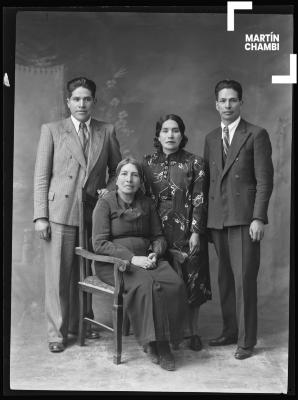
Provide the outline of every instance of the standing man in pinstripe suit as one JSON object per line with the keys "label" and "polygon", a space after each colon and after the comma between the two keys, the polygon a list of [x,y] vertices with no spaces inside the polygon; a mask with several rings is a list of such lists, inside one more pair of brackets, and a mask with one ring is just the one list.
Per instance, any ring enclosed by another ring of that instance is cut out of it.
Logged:
{"label": "standing man in pinstripe suit", "polygon": [[[34,215],[35,229],[44,241],[45,263],[45,303],[48,332],[49,351],[57,353],[64,350],[67,343],[67,334],[78,332],[78,314],[79,308],[77,283],[79,279],[79,271],[74,251],[78,243],[79,207],[79,195],[83,186],[88,194],[95,197],[98,191],[103,194],[114,186],[115,173],[117,165],[121,159],[119,144],[113,126],[109,124],[91,118],[91,113],[96,101],[95,95],[96,87],[95,82],[83,77],[70,80],[67,84],[68,97],[67,104],[71,114],[67,119],[42,125],[37,154],[34,179]],[[89,338],[98,338],[97,332],[88,332]],[[109,176],[108,182],[106,182],[106,173],[107,167]]]}

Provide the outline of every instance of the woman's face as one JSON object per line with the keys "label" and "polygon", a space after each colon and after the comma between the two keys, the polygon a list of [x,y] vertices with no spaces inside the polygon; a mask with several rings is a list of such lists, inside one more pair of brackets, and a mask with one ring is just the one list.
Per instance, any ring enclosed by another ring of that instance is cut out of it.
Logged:
{"label": "woman's face", "polygon": [[170,154],[176,152],[179,148],[180,143],[182,139],[182,135],[181,133],[177,122],[169,119],[165,121],[162,125],[162,127],[158,138],[161,144],[164,153],[166,154]]}
{"label": "woman's face", "polygon": [[117,182],[116,183],[118,187],[118,191],[128,195],[129,194],[135,194],[138,190],[139,189],[141,184],[141,180],[137,169],[135,165],[130,163],[123,166],[122,167],[119,174],[117,178]]}

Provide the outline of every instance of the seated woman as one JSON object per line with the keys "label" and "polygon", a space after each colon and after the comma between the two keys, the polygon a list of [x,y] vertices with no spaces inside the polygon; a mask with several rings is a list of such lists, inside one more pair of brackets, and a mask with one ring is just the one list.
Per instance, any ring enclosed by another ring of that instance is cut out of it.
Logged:
{"label": "seated woman", "polygon": [[[184,319],[187,312],[187,305],[185,285],[183,281],[162,257],[166,249],[166,241],[162,233],[161,223],[153,202],[141,192],[140,187],[143,179],[142,169],[139,163],[134,159],[126,158],[119,163],[116,171],[117,179],[117,190],[106,194],[103,198],[99,199],[93,213],[93,223],[92,240],[95,253],[117,257],[128,260],[131,264],[129,270],[124,273],[124,304],[130,320],[134,334],[140,345],[144,346],[152,362],[159,363],[162,368],[171,371],[175,369],[175,361],[170,349],[169,342],[175,343],[183,341],[183,333]],[[111,264],[105,264],[96,262],[95,269],[97,274],[101,280],[114,286],[113,268]]]}

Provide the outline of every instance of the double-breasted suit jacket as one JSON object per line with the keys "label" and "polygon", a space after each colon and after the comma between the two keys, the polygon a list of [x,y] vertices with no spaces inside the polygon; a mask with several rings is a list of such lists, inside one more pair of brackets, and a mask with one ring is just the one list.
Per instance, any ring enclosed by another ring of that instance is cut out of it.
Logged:
{"label": "double-breasted suit jacket", "polygon": [[225,163],[223,168],[222,136],[220,127],[209,133],[206,137],[204,153],[204,157],[209,167],[209,186],[208,219],[207,228],[221,229],[225,226],[250,225],[253,219],[259,219],[268,224],[267,211],[270,197],[273,189],[273,168],[271,156],[272,151],[269,136],[266,130],[241,119],[239,124],[234,134]]}
{"label": "double-breasted suit jacket", "polygon": [[[78,226],[79,222],[78,199],[80,190],[83,186],[91,196],[96,196],[96,190],[106,187],[111,188],[114,181],[116,168],[121,159],[118,141],[112,125],[91,118],[91,127],[88,157],[86,161],[78,135],[70,118],[64,120],[42,125],[41,135],[37,153],[34,182],[34,220],[41,218],[46,218],[55,223]],[[106,186],[106,170],[108,166],[109,178]]]}
{"label": "double-breasted suit jacket", "polygon": [[219,127],[206,136],[204,156],[208,166],[209,183],[207,228],[211,228],[211,236],[219,259],[218,276],[219,289],[223,319],[223,327],[222,336],[235,339],[240,347],[253,347],[257,340],[257,277],[260,261],[260,241],[252,241],[249,232],[250,223],[255,219],[268,223],[267,211],[270,197],[273,189],[273,168],[271,156],[272,151],[269,136],[266,130],[241,119],[236,129],[224,164],[223,158],[222,131]]}
{"label": "double-breasted suit jacket", "polygon": [[87,149],[84,153],[80,140],[72,120],[68,119],[42,125],[37,154],[34,181],[34,220],[45,217],[49,220],[51,233],[50,240],[44,241],[45,269],[45,304],[48,326],[48,342],[66,342],[68,332],[76,333],[78,329],[78,285],[79,275],[78,260],[74,252],[75,248],[78,244],[79,206],[82,187],[91,196],[97,198],[96,189],[106,188],[106,175],[108,167],[109,176],[107,184],[108,189],[112,188],[115,178],[116,168],[121,159],[121,154],[113,126],[104,122],[91,119]]}

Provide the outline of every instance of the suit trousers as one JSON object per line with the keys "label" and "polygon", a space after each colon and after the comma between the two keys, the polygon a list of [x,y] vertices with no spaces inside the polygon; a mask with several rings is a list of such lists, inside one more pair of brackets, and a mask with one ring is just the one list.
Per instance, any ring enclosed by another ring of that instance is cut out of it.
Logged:
{"label": "suit trousers", "polygon": [[245,347],[250,347],[255,345],[257,341],[257,277],[260,261],[260,242],[253,242],[249,235],[249,225],[226,227],[223,229],[212,229],[212,238],[219,261],[218,276],[218,281],[223,321],[223,328],[222,335],[228,337],[238,337],[238,346]]}
{"label": "suit trousers", "polygon": [[47,321],[48,342],[61,342],[66,343],[68,332],[78,333],[79,309],[79,293],[78,289],[79,273],[79,267],[78,258],[74,252],[75,248],[78,244],[78,227],[54,223],[50,221],[51,233],[51,239],[48,241],[44,241],[45,271],[45,309]]}

